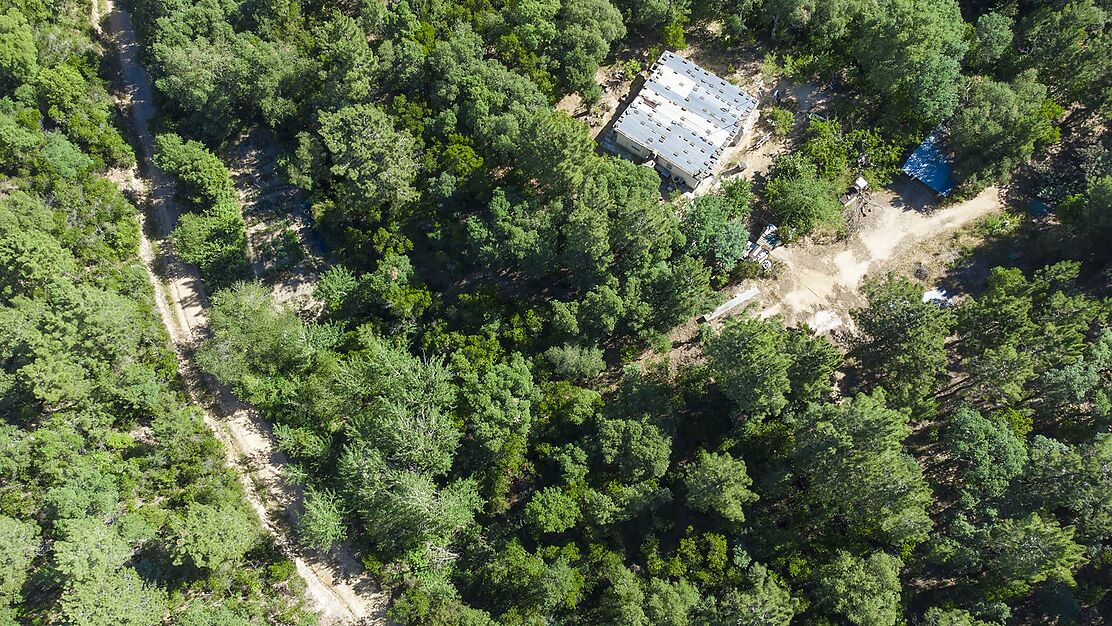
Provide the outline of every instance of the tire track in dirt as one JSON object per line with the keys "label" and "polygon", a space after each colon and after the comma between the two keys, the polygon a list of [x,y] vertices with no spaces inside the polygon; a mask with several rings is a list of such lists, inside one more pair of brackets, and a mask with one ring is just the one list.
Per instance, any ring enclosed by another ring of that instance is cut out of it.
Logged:
{"label": "tire track in dirt", "polygon": [[[155,113],[152,90],[146,71],[138,61],[139,46],[129,15],[110,0],[92,0],[90,17],[93,29],[116,54],[121,97],[139,166],[125,172],[114,172],[111,178],[137,195],[149,214],[137,212],[141,228],[140,255],[152,286],[155,304],[170,337],[179,362],[180,373],[190,397],[205,409],[204,420],[224,446],[229,462],[244,486],[247,498],[267,532],[271,534],[280,550],[294,562],[298,573],[305,582],[307,599],[324,624],[388,624],[385,615],[388,597],[367,574],[347,543],[326,554],[304,549],[290,539],[292,525],[302,510],[303,490],[285,480],[281,471],[287,460],[277,448],[269,426],[257,413],[234,397],[229,388],[199,370],[191,359],[198,339],[203,337],[208,302],[197,269],[177,259],[169,250],[167,237],[177,223],[178,211],[173,199],[174,181],[152,163],[153,141],[148,124]],[[162,280],[155,268],[161,268]]]}

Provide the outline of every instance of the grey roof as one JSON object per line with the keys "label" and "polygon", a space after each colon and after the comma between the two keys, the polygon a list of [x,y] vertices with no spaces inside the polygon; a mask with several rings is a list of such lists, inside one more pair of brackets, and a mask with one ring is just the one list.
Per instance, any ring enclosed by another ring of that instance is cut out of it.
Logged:
{"label": "grey roof", "polygon": [[700,176],[709,172],[715,161],[739,132],[743,123],[757,104],[755,99],[734,85],[669,51],[665,51],[653,66],[648,80],[615,124],[615,130],[691,175]]}

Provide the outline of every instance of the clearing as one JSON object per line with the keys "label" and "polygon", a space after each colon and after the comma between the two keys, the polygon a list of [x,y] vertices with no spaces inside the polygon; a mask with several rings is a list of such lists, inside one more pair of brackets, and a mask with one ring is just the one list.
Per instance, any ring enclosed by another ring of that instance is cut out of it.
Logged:
{"label": "clearing", "polygon": [[276,139],[270,131],[262,128],[256,128],[235,139],[224,152],[223,161],[229,164],[230,172],[240,200],[247,231],[248,255],[254,277],[269,288],[276,302],[312,316],[320,310],[320,303],[313,298],[313,292],[321,274],[329,265],[329,251],[320,234],[313,229],[305,192],[299,188],[281,179],[277,165]]}
{"label": "clearing", "polygon": [[[962,244],[956,235],[986,216],[1003,211],[1005,206],[998,188],[992,186],[971,199],[943,208],[934,208],[929,192],[912,181],[902,180],[888,188],[867,193],[865,204],[872,209],[858,222],[856,230],[843,239],[832,243],[797,242],[776,248],[771,255],[775,262],[774,277],[749,279],[730,286],[722,293],[727,299],[754,286],[761,291],[747,306],[740,306],[714,321],[716,325],[729,318],[750,311],[763,318],[779,315],[789,327],[806,323],[817,332],[839,339],[852,335],[854,328],[849,312],[866,304],[860,290],[864,277],[892,272],[908,275],[913,273],[929,287],[937,285],[953,262],[960,259]],[[701,351],[698,341],[698,323],[691,321],[673,331],[673,361],[696,359]]]}
{"label": "clearing", "polygon": [[857,231],[841,241],[828,245],[802,244],[783,246],[773,251],[772,256],[780,267],[778,280],[754,281],[762,290],[762,317],[780,314],[788,325],[806,323],[818,332],[828,333],[837,329],[854,330],[848,312],[865,303],[858,289],[865,276],[893,271],[909,274],[916,270],[932,286],[946,266],[957,258],[957,251],[948,245],[949,235],[989,214],[1004,209],[998,189],[994,187],[985,190],[972,199],[947,207],[935,209],[919,204],[911,204],[906,199],[917,200],[926,194],[914,182],[904,181],[895,187],[899,192],[887,189],[871,193],[867,201],[874,208]]}

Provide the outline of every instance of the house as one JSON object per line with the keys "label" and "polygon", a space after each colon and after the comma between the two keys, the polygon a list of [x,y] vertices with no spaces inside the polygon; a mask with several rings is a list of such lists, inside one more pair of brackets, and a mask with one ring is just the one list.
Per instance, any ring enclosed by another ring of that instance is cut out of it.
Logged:
{"label": "house", "polygon": [[713,174],[728,148],[736,144],[755,124],[759,113],[756,99],[730,83],[670,51],[665,51],[650,69],[650,74],[644,85],[614,125],[614,143],[636,157],[650,161],[663,176],[693,189]]}
{"label": "house", "polygon": [[950,160],[945,154],[937,131],[927,137],[915,150],[906,161],[902,169],[910,177],[921,182],[939,196],[944,197],[950,194],[956,185]]}

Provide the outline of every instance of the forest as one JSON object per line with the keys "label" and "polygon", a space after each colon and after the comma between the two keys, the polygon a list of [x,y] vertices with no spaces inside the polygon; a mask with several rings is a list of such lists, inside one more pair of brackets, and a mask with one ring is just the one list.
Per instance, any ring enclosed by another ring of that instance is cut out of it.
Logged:
{"label": "forest", "polygon": [[[183,215],[167,246],[201,271],[210,300],[207,335],[194,360],[271,423],[290,480],[306,490],[296,541],[321,553],[349,544],[389,597],[388,620],[403,626],[1001,626],[1015,624],[1102,624],[1112,619],[1112,130],[1112,3],[1107,0],[333,0],[116,0],[135,21],[159,105],[153,161],[175,179]],[[292,564],[261,529],[222,448],[184,392],[138,251],[137,207],[111,179],[137,161],[111,95],[111,57],[88,25],[88,0],[0,0],[0,619],[0,625],[313,624]],[[992,269],[952,306],[937,307],[914,276],[879,274],[866,278],[849,337],[745,314],[699,328],[695,359],[672,359],[672,330],[723,302],[723,289],[759,271],[743,258],[747,241],[771,218],[790,241],[846,236],[840,194],[859,173],[877,187],[893,181],[910,150],[933,131],[945,137],[957,181],[956,202],[995,185],[1054,207],[1041,238],[1006,240],[1027,253]],[[592,112],[604,96],[595,74],[615,62],[638,74],[663,50],[693,49],[760,57],[771,75],[820,83],[837,95],[827,111],[793,128],[793,112],[778,105],[762,111],[772,130],[796,141],[759,182],[737,181],[696,199],[662,198],[656,172],[599,151],[585,123],[556,106],[571,95]],[[311,312],[277,302],[251,271],[246,224],[226,147],[260,127],[272,136],[282,179],[297,187],[334,261],[315,286]]]}
{"label": "forest", "polygon": [[171,622],[185,626],[246,626],[259,623],[316,624],[314,616],[302,609],[294,567],[266,540],[221,447],[177,382],[177,361],[153,305],[152,288],[138,256],[139,227],[134,204],[105,176],[109,169],[131,166],[136,157],[115,123],[115,107],[99,74],[103,51],[88,28],[89,6],[79,3],[48,5],[3,6],[0,12],[0,276],[0,602],[0,624],[42,624],[138,626]]}

